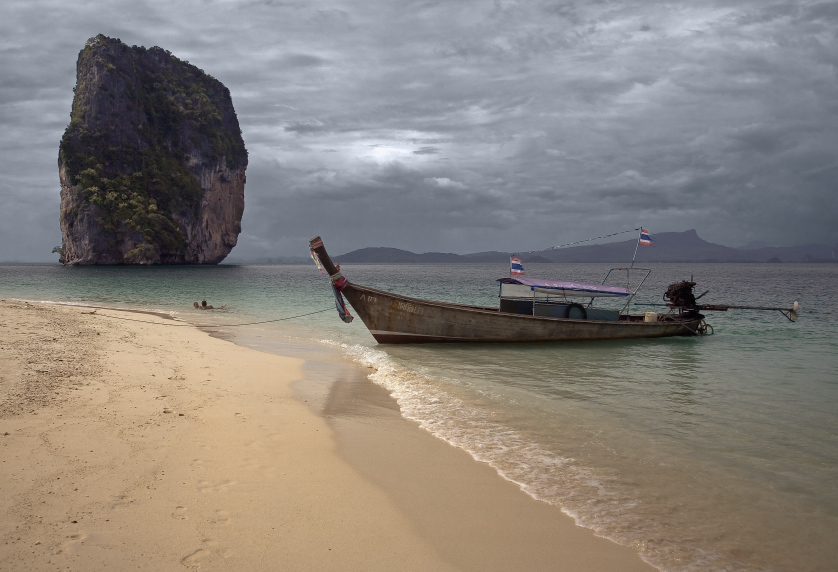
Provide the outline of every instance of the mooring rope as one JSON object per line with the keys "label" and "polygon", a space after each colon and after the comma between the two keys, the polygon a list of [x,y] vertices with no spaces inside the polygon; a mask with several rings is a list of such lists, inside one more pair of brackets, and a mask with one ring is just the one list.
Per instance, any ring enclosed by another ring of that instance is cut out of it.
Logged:
{"label": "mooring rope", "polygon": [[[303,317],[334,310],[333,305],[328,308],[294,316],[276,319],[253,322],[233,324],[197,324],[181,323],[173,324],[142,320],[104,314],[95,314],[99,309],[84,313],[115,319],[172,327],[216,328],[223,327],[235,327],[262,324],[289,320]],[[105,310],[122,311],[131,311],[129,310],[124,310],[105,308]]]}

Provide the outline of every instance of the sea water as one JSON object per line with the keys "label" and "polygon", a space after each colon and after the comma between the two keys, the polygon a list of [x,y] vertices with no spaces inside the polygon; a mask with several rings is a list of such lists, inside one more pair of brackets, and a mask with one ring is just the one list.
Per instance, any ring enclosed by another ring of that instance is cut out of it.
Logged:
{"label": "sea water", "polygon": [[[532,496],[555,506],[600,535],[636,549],[648,562],[663,570],[834,570],[838,559],[838,317],[838,264],[662,264],[654,266],[636,301],[645,304],[659,303],[668,283],[694,277],[707,303],[782,306],[801,301],[800,319],[792,324],[778,312],[736,311],[706,313],[715,334],[703,337],[556,344],[430,345],[378,346],[358,319],[346,325],[337,318],[327,280],[313,266],[65,267],[58,265],[0,265],[0,297],[159,311],[225,333],[237,342],[268,351],[287,351],[289,341],[335,347],[355,362],[375,368],[370,378],[393,393],[404,416],[491,466]],[[346,265],[342,271],[353,282],[416,297],[493,306],[497,305],[497,278],[509,273],[505,265]],[[611,265],[589,264],[528,264],[528,276],[599,282]],[[209,313],[192,309],[193,300],[227,308]],[[635,313],[661,308],[634,306]]]}

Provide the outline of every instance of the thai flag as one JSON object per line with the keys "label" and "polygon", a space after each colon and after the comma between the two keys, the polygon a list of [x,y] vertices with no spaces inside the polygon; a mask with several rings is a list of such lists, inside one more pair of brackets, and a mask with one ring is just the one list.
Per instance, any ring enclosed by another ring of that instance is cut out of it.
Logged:
{"label": "thai flag", "polygon": [[514,276],[516,275],[521,276],[525,275],[525,271],[519,258],[512,256],[510,258],[510,276]]}
{"label": "thai flag", "polygon": [[641,229],[640,234],[639,241],[639,245],[649,246],[653,246],[653,241],[648,230],[644,229]]}

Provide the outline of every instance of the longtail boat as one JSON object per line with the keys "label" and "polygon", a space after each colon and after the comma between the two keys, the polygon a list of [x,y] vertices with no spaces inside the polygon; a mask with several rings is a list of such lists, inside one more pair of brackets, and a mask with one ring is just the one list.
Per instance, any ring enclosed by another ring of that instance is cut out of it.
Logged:
{"label": "longtail boat", "polygon": [[[693,291],[695,283],[685,281],[671,285],[664,296],[669,300],[667,313],[648,312],[641,314],[629,314],[625,310],[651,270],[645,269],[646,275],[634,291],[616,286],[601,284],[544,280],[514,276],[500,279],[499,307],[476,306],[413,298],[351,283],[330,258],[320,237],[316,236],[310,242],[311,255],[330,277],[341,317],[347,322],[353,320],[343,304],[342,296],[346,297],[376,341],[382,344],[408,343],[545,342],[583,341],[704,335],[709,329],[700,310],[725,310],[729,308],[767,309],[784,311],[790,320],[796,319],[797,301],[791,309],[735,306],[700,306]],[[626,300],[622,310],[592,308],[591,302],[598,297],[620,298]],[[585,304],[569,301],[573,298],[592,301]]]}

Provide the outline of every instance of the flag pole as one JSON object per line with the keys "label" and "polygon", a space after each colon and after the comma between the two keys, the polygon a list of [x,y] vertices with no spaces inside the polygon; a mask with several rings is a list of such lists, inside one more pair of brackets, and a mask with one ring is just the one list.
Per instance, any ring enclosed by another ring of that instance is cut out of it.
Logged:
{"label": "flag pole", "polygon": [[641,236],[642,236],[643,229],[642,226],[639,230],[639,233],[635,248],[634,254],[630,268],[633,268],[633,266],[635,262],[637,252],[639,247],[640,241]]}

